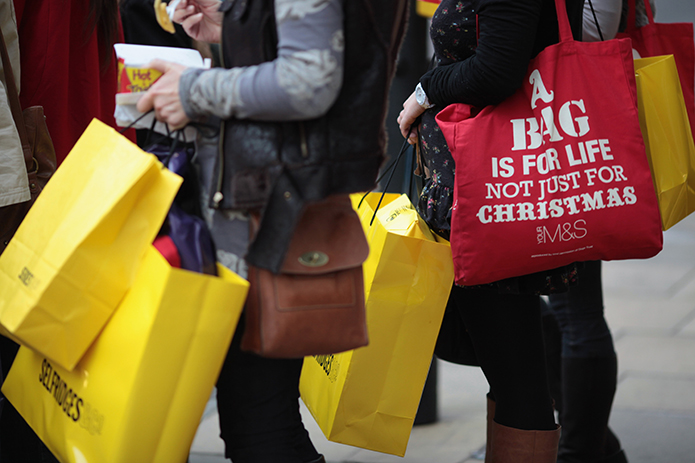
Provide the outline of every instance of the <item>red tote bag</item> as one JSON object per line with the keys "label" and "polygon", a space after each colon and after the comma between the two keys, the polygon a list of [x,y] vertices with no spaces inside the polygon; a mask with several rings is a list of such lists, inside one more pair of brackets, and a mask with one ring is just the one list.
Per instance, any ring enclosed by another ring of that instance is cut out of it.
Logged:
{"label": "red tote bag", "polygon": [[456,282],[461,285],[476,285],[555,268],[577,261],[646,258],[656,255],[662,249],[662,233],[658,206],[639,124],[632,50],[630,39],[585,43],[573,40],[564,0],[556,0],[561,42],[547,48],[531,61],[522,87],[512,96],[499,105],[486,107],[479,111],[466,104],[453,104],[441,111],[436,117],[456,163],[451,239]]}
{"label": "red tote bag", "polygon": [[655,23],[649,0],[644,0],[645,8],[648,19],[648,25],[636,28],[636,17],[635,0],[628,0],[628,14],[626,32],[618,34],[618,38],[629,37],[632,41],[632,46],[642,58],[666,55],[673,55],[676,63],[686,107],[692,131],[695,136],[695,44],[693,23]]}

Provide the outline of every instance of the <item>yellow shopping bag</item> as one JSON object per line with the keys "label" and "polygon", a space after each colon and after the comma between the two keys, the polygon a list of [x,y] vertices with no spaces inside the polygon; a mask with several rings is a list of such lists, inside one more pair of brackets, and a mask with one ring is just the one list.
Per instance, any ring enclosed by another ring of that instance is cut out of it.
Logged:
{"label": "yellow shopping bag", "polygon": [[427,18],[431,18],[434,14],[438,6],[439,6],[440,0],[416,0],[416,11],[418,15],[423,16]]}
{"label": "yellow shopping bag", "polygon": [[181,183],[180,177],[163,168],[154,155],[145,152],[111,128],[94,119],[38,198],[0,258],[0,333],[45,354],[54,363],[68,369],[73,368],[94,340],[132,283],[139,262],[146,248],[156,235]]}
{"label": "yellow shopping bag", "polygon": [[663,230],[668,229],[695,211],[695,147],[677,70],[673,55],[636,59],[635,65],[640,121],[660,208]]}
{"label": "yellow shopping bag", "polygon": [[434,348],[454,276],[451,252],[448,242],[433,235],[419,216],[405,195],[386,194],[373,225],[369,226],[381,193],[370,193],[360,208],[356,207],[363,195],[352,195],[353,204],[360,216],[370,247],[370,254],[363,266],[365,283],[367,323],[370,341],[368,346],[339,354],[305,358],[300,384],[301,396],[327,438],[332,441],[400,456],[404,455],[432,358]]}
{"label": "yellow shopping bag", "polygon": [[248,283],[236,274],[218,266],[220,278],[172,268],[154,248],[149,248],[139,269],[136,281],[100,335],[73,371],[68,371],[28,348],[21,347],[2,388],[3,393],[59,460],[64,463],[181,463],[185,462],[206,404],[217,378],[245,301]]}

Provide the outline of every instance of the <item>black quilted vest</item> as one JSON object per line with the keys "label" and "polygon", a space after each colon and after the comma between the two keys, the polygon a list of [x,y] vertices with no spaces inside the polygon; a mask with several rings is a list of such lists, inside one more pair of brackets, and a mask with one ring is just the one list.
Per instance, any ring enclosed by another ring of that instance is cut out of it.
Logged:
{"label": "black quilted vest", "polygon": [[[292,122],[266,122],[230,119],[223,122],[220,159],[217,168],[218,183],[211,197],[214,207],[222,209],[262,211],[261,227],[245,258],[250,264],[277,272],[280,268],[295,225],[305,204],[321,200],[330,195],[370,190],[374,187],[379,169],[383,162],[386,142],[385,125],[388,95],[397,55],[406,25],[407,0],[343,0],[345,45],[343,86],[337,100],[326,115],[316,119]],[[220,8],[224,13],[222,48],[223,65],[227,68],[254,65],[275,59],[277,52],[277,38],[273,0],[225,0]]]}

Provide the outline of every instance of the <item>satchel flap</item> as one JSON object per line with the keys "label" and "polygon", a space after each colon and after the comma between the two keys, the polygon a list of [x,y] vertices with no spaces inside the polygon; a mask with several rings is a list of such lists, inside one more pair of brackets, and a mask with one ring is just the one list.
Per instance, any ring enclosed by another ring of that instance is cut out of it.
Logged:
{"label": "satchel flap", "polygon": [[348,194],[332,196],[321,202],[309,204],[305,209],[293,235],[290,245],[283,264],[282,273],[291,274],[321,274],[360,266],[366,259],[369,253],[369,248],[359,219],[352,207]]}

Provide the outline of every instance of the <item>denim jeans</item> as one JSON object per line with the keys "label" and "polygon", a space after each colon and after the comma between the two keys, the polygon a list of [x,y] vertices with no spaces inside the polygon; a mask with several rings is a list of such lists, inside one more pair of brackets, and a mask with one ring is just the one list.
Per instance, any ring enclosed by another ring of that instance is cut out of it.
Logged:
{"label": "denim jeans", "polygon": [[226,457],[237,463],[307,463],[317,460],[320,456],[314,447],[303,424],[299,408],[299,381],[303,359],[268,359],[240,350],[240,340],[243,329],[243,316],[217,382],[217,401],[220,420],[221,436],[226,446]]}
{"label": "denim jeans", "polygon": [[584,358],[601,357],[610,357],[615,355],[613,340],[605,319],[604,314],[601,273],[601,261],[584,262],[584,267],[580,272],[578,285],[570,288],[568,292],[550,295],[548,306],[554,315],[561,333],[562,343],[561,356],[566,357],[580,357]]}

